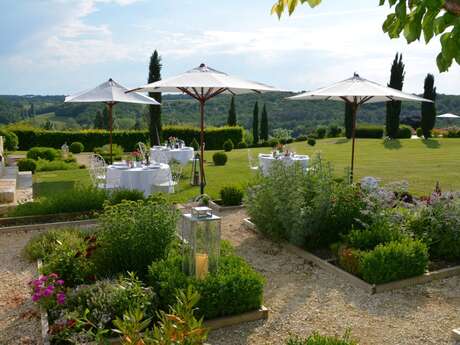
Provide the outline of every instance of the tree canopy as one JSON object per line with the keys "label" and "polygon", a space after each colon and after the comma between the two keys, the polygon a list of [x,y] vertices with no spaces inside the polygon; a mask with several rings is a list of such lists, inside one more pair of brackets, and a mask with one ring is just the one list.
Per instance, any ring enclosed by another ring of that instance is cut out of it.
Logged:
{"label": "tree canopy", "polygon": [[[441,51],[437,57],[437,63],[438,67],[441,72],[447,71],[451,66],[454,61],[460,65],[460,0],[379,0],[379,5],[382,6],[388,3],[392,11],[387,17],[383,24],[382,29],[391,38],[399,38],[402,33],[409,44],[420,39],[422,35],[426,43],[430,42],[434,36],[439,36],[441,44]],[[272,9],[272,14],[277,14],[279,18],[286,10],[290,16],[299,4],[307,4],[312,8],[320,4],[323,0],[277,0]]]}

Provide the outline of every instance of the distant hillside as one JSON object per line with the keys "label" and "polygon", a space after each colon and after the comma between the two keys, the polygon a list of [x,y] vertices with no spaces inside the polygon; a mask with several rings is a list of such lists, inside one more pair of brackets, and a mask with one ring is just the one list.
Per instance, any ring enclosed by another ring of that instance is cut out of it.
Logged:
{"label": "distant hillside", "polygon": [[[241,125],[247,128],[251,128],[253,103],[258,99],[260,107],[266,103],[271,129],[281,127],[290,129],[297,133],[302,133],[319,125],[337,124],[342,126],[343,120],[344,104],[339,102],[309,101],[289,101],[284,98],[293,94],[285,93],[274,93],[259,95],[253,94],[236,96],[236,102],[238,121]],[[73,104],[63,103],[64,96],[40,96],[29,95],[25,96],[0,96],[0,124],[5,124],[21,122],[40,127],[47,121],[51,121],[57,129],[72,128],[92,128],[96,112],[103,108],[103,104]],[[198,124],[199,116],[198,102],[188,97],[180,95],[163,95],[163,122],[175,124],[181,123]],[[145,127],[145,115],[146,107],[141,105],[118,104],[115,108],[115,127],[122,128],[133,128],[137,119]],[[209,102],[206,107],[206,123],[212,125],[225,125],[230,100],[230,96],[219,96]],[[359,113],[358,122],[365,123],[384,124],[385,108],[384,104],[370,104],[364,106]],[[447,112],[460,113],[460,95],[439,95],[437,103],[438,114]],[[403,103],[402,117],[420,117],[420,104],[414,103]],[[439,126],[446,125],[444,121],[438,121]]]}

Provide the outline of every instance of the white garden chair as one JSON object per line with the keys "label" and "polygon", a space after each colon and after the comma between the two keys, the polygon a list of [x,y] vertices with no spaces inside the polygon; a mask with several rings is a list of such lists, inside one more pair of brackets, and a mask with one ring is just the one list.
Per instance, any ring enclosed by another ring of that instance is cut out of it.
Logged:
{"label": "white garden chair", "polygon": [[147,146],[142,142],[137,143],[140,154],[141,152],[142,160],[143,162],[147,160],[147,156],[148,152]]}
{"label": "white garden chair", "polygon": [[248,161],[249,167],[251,171],[257,171],[259,170],[259,166],[258,162],[252,155],[251,151],[249,149],[247,150],[248,156]]}
{"label": "white garden chair", "polygon": [[89,158],[89,172],[92,183],[96,188],[105,189],[115,189],[116,185],[107,181],[106,175],[107,169],[107,165],[103,157],[98,154],[91,154]]}
{"label": "white garden chair", "polygon": [[152,192],[156,192],[171,193],[177,192],[180,179],[182,175],[182,168],[181,164],[176,163],[172,163],[170,166],[170,171],[168,179],[169,180],[162,183],[154,184],[152,188]]}

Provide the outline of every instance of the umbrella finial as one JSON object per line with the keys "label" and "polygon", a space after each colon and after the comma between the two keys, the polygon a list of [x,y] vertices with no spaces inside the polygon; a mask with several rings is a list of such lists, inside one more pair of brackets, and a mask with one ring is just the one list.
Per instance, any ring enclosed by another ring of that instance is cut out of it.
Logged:
{"label": "umbrella finial", "polygon": [[356,78],[360,78],[359,74],[356,72],[354,72],[354,76],[352,77]]}
{"label": "umbrella finial", "polygon": [[205,63],[201,63],[199,67],[202,68],[206,67],[206,64]]}

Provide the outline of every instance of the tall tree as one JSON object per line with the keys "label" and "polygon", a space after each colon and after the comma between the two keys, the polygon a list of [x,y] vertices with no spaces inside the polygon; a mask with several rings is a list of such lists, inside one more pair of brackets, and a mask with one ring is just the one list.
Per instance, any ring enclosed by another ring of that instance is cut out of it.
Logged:
{"label": "tall tree", "polygon": [[348,139],[350,139],[352,136],[352,130],[353,122],[352,124],[353,119],[352,112],[352,107],[349,103],[345,103],[345,115],[344,120],[345,134]]}
{"label": "tall tree", "polygon": [[253,143],[256,144],[259,142],[259,111],[258,102],[256,101],[254,105],[253,114],[252,130],[253,134]]}
{"label": "tall tree", "polygon": [[[397,137],[400,121],[401,105],[402,101],[391,101],[386,103],[386,132],[387,136],[393,139]],[[390,87],[398,90],[402,90],[405,76],[405,71],[404,73],[405,66],[402,60],[402,54],[397,53],[395,57],[391,68],[391,72],[390,81],[388,85]]]}
{"label": "tall tree", "polygon": [[[460,40],[460,0],[391,0],[380,0],[378,5],[382,6],[388,3],[394,13],[390,13],[383,24],[382,29],[391,38],[396,38],[403,34],[408,44],[420,39],[423,34],[426,44],[435,36],[439,36],[441,43],[441,50],[436,59],[438,68],[441,72],[447,71],[454,61],[460,65],[460,45],[457,44]],[[312,7],[319,5],[323,0],[277,0],[272,8],[272,13],[276,13],[280,18],[285,10],[291,15],[295,10],[297,5],[307,3]]]}
{"label": "tall tree", "polygon": [[268,140],[269,128],[268,117],[266,107],[266,106],[264,103],[261,115],[260,134],[260,139],[265,141]]}
{"label": "tall tree", "polygon": [[434,128],[436,120],[436,107],[435,103],[437,94],[436,91],[436,87],[434,87],[434,77],[432,74],[428,74],[425,79],[424,86],[424,91],[423,98],[425,98],[433,101],[433,103],[427,102],[422,102],[421,110],[422,112],[421,127],[423,132],[423,136],[427,139],[431,136],[431,130]]}
{"label": "tall tree", "polygon": [[[149,105],[149,129],[150,141],[152,145],[159,145],[161,136],[161,105]],[[161,62],[161,58],[156,50],[155,50],[150,59],[149,70],[148,83],[155,82],[161,80],[161,70],[162,66]],[[153,98],[160,103],[162,98],[161,93],[157,92],[150,92],[149,96]]]}
{"label": "tall tree", "polygon": [[237,117],[235,103],[235,99],[233,95],[231,98],[231,100],[230,107],[228,113],[227,125],[230,126],[236,126],[237,124]]}

